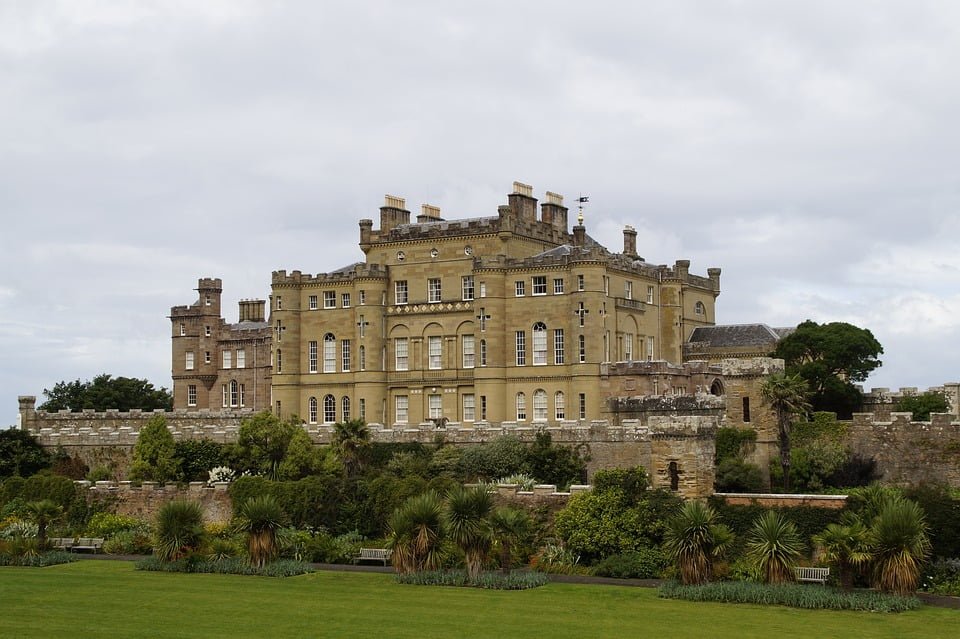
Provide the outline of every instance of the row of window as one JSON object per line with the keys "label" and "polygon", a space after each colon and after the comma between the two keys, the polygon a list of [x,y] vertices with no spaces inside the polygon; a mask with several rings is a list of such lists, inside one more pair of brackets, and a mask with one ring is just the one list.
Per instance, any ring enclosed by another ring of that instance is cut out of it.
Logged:
{"label": "row of window", "polygon": [[[242,369],[246,367],[245,356],[245,349],[236,349],[236,351],[228,350],[222,351],[222,369],[229,369],[234,368],[234,360],[236,369]],[[185,370],[195,370],[195,354],[192,350],[185,353]],[[212,361],[212,356],[210,351],[204,351],[204,363],[209,365]]]}
{"label": "row of window", "polygon": [[[322,411],[323,423],[327,424],[337,422],[337,403],[336,399],[333,395],[329,394],[322,397]],[[320,404],[316,397],[310,397],[308,401],[308,419],[310,424],[314,424],[318,423]],[[342,396],[340,404],[340,421],[347,421],[351,419],[351,402],[349,396]],[[365,419],[365,401],[361,398],[359,402],[360,414],[358,418]]]}
{"label": "row of window", "polygon": [[[322,309],[331,309],[338,308],[337,303],[337,291],[324,291],[322,294]],[[340,308],[350,308],[352,305],[351,293],[347,292],[340,293]],[[320,297],[317,295],[308,295],[308,310],[318,310],[320,308]],[[283,310],[283,297],[277,294],[274,298],[275,310]],[[365,291],[361,289],[358,293],[358,301],[360,305],[365,305],[366,300]]]}
{"label": "row of window", "polygon": [[[547,421],[549,413],[548,396],[546,390],[538,389],[532,395],[532,421],[536,422]],[[473,393],[461,395],[461,417],[463,422],[471,422],[476,420],[477,414],[476,397]],[[394,402],[395,414],[395,423],[404,424],[409,421],[409,397],[405,395],[397,395]],[[556,421],[567,419],[566,397],[563,391],[555,391],[553,398],[553,416]],[[441,394],[431,394],[427,396],[428,419],[443,419],[442,398]],[[516,396],[516,421],[527,421],[528,417],[526,393],[520,392]],[[581,392],[578,396],[578,419],[586,419],[586,395]],[[486,396],[480,396],[480,420],[486,420]]]}
{"label": "row of window", "polygon": [[[245,407],[245,385],[233,380],[228,383],[222,385],[222,407]],[[197,405],[197,386],[193,384],[189,384],[187,390],[187,405],[192,407]]]}

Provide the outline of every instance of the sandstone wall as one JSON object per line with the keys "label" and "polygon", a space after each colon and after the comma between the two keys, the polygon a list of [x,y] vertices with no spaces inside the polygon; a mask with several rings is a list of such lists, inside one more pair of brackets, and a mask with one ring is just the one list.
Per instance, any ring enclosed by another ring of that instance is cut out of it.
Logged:
{"label": "sandstone wall", "polygon": [[97,482],[94,486],[90,482],[82,481],[76,484],[87,490],[90,498],[108,497],[115,505],[112,512],[152,521],[164,504],[177,499],[200,502],[205,522],[228,522],[232,515],[232,505],[227,489],[227,484],[219,484],[213,487],[207,487],[201,482],[193,482],[187,487],[180,487],[173,485],[159,487],[152,482],[144,482],[142,486],[136,487],[125,481],[117,483],[106,481]]}

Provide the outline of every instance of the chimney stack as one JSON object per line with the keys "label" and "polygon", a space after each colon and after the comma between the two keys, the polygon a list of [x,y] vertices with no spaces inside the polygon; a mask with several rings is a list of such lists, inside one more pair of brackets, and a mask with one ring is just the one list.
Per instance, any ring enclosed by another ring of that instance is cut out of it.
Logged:
{"label": "chimney stack", "polygon": [[536,222],[537,213],[536,210],[537,200],[532,197],[533,187],[516,181],[513,184],[513,192],[508,195],[508,202],[516,217],[516,219],[522,222],[532,223]]}
{"label": "chimney stack", "polygon": [[380,210],[380,229],[381,233],[385,233],[402,224],[409,224],[410,220],[410,212],[406,210],[405,199],[400,197],[389,195],[385,195],[385,201],[384,205]]}
{"label": "chimney stack", "polygon": [[417,223],[436,222],[443,221],[440,215],[440,208],[429,204],[422,204],[422,209],[421,214],[417,216]]}
{"label": "chimney stack", "polygon": [[550,224],[557,230],[563,233],[567,233],[567,217],[568,209],[563,206],[563,196],[554,192],[546,191],[546,200],[541,206],[541,221]]}
{"label": "chimney stack", "polygon": [[637,257],[636,241],[637,233],[633,226],[627,224],[623,231],[623,254],[630,257]]}

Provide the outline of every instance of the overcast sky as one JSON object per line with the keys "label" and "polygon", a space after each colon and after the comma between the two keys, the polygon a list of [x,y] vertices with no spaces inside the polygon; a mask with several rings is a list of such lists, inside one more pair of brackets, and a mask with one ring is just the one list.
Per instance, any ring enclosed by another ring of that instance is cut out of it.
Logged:
{"label": "overcast sky", "polygon": [[60,380],[89,379],[100,373],[140,377],[170,388],[170,306],[194,302],[197,277],[222,277],[227,320],[237,321],[237,299],[267,296],[273,269],[325,272],[360,259],[357,219],[377,216],[385,193],[402,196],[415,214],[423,202],[440,206],[446,219],[495,214],[516,180],[572,198],[588,194],[587,231],[611,249],[621,250],[623,224],[638,228],[638,252],[654,264],[689,258],[696,275],[715,265],[723,269],[717,323],[846,321],[871,329],[884,346],[883,366],[865,386],[930,386],[956,380],[960,332],[960,126],[960,3],[919,1],[485,2],[213,2],[123,2],[0,0],[0,426],[16,423],[17,394],[38,395]]}

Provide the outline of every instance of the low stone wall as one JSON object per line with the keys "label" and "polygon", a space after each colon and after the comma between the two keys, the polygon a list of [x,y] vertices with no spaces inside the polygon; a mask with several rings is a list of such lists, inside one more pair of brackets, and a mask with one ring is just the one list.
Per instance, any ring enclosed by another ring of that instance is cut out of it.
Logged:
{"label": "low stone wall", "polygon": [[715,496],[722,498],[727,505],[738,506],[744,506],[757,505],[769,508],[811,507],[833,509],[841,509],[845,507],[848,499],[847,495],[812,495],[790,494],[761,494],[739,493],[716,493]]}
{"label": "low stone wall", "polygon": [[232,516],[232,503],[227,490],[228,484],[218,484],[209,488],[202,482],[192,482],[186,487],[180,487],[175,485],[159,486],[152,482],[145,482],[140,486],[134,486],[128,481],[119,482],[101,481],[93,485],[86,481],[77,481],[78,488],[86,489],[90,499],[108,498],[114,504],[113,512],[152,521],[164,504],[177,499],[200,502],[205,522],[228,522]]}

